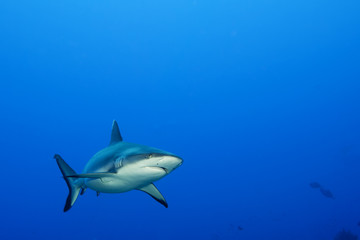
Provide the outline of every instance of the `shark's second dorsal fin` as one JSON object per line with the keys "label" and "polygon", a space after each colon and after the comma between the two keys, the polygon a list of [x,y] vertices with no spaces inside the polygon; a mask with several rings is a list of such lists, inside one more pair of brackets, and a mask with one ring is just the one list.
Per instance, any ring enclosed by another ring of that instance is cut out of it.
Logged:
{"label": "shark's second dorsal fin", "polygon": [[110,144],[108,145],[111,145],[122,141],[123,140],[119,130],[118,124],[117,124],[116,120],[113,121],[112,130]]}

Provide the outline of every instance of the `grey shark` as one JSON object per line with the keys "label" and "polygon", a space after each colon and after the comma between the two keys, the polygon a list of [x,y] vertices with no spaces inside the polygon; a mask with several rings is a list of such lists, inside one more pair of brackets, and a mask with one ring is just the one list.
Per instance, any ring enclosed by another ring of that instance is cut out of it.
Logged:
{"label": "grey shark", "polygon": [[183,163],[182,158],[169,152],[155,148],[138,144],[123,141],[117,122],[113,121],[110,144],[106,147],[98,152],[89,160],[81,174],[77,174],[62,158],[59,154],[55,154],[55,158],[69,189],[69,194],[65,203],[64,212],[68,211],[74,204],[79,194],[83,194],[88,187],[97,192],[97,196],[101,193],[121,193],[133,190],[139,190],[148,194],[157,201],[167,208],[168,205],[165,199],[153,183],[169,174]]}

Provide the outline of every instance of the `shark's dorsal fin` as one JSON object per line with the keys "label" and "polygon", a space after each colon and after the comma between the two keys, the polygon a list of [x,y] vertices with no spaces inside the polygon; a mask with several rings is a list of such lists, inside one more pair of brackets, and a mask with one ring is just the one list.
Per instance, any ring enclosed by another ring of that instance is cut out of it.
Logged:
{"label": "shark's dorsal fin", "polygon": [[118,124],[117,123],[115,119],[113,122],[111,136],[110,144],[108,145],[111,145],[122,141],[123,140],[119,130]]}
{"label": "shark's dorsal fin", "polygon": [[157,201],[167,208],[168,208],[168,205],[165,199],[160,192],[155,186],[154,184],[150,184],[146,186],[138,189],[148,194]]}

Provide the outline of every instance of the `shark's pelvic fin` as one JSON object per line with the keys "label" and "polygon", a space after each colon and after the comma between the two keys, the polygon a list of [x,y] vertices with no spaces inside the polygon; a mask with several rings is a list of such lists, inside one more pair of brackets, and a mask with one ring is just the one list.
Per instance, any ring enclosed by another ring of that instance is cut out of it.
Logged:
{"label": "shark's pelvic fin", "polygon": [[108,145],[110,145],[123,141],[122,137],[120,133],[118,125],[116,121],[116,120],[113,121],[112,130],[110,144]]}
{"label": "shark's pelvic fin", "polygon": [[137,190],[140,190],[148,194],[157,201],[167,208],[168,208],[168,205],[165,199],[160,192],[155,186],[154,184],[150,184],[146,186],[139,189]]}
{"label": "shark's pelvic fin", "polygon": [[81,188],[80,196],[81,194],[82,196],[85,192],[87,188]]}
{"label": "shark's pelvic fin", "polygon": [[68,195],[64,209],[64,212],[68,211],[74,204],[80,192],[83,181],[79,179],[69,178],[66,176],[71,175],[76,175],[76,172],[62,159],[60,155],[56,154],[55,154],[54,158],[55,158],[60,169],[69,189],[69,195]]}

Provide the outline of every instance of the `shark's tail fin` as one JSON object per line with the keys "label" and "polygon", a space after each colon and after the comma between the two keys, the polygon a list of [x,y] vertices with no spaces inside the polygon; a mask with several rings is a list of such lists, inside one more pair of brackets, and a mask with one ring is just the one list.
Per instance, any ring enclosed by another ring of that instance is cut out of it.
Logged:
{"label": "shark's tail fin", "polygon": [[83,180],[70,177],[66,177],[69,176],[78,174],[64,161],[60,155],[56,154],[55,154],[54,158],[55,158],[60,169],[69,189],[69,195],[68,195],[64,209],[64,212],[68,211],[74,204],[78,196],[81,189],[82,183]]}

